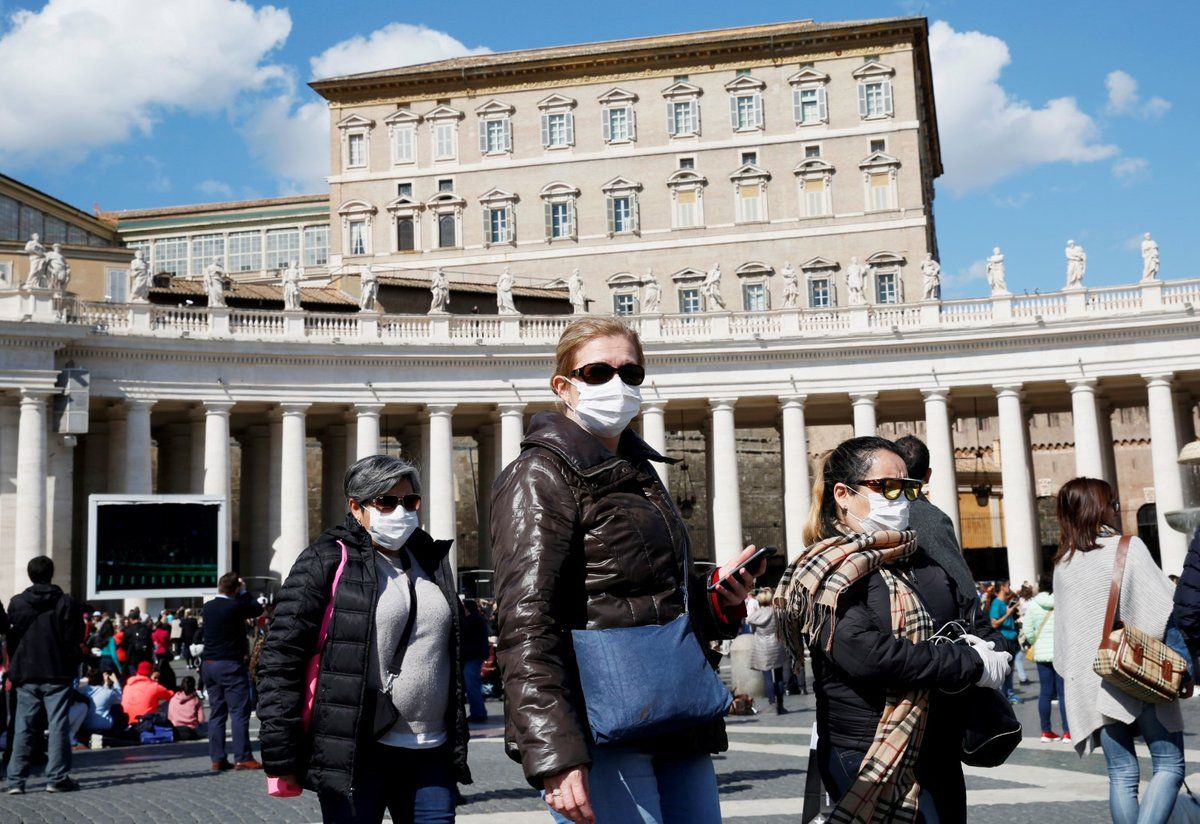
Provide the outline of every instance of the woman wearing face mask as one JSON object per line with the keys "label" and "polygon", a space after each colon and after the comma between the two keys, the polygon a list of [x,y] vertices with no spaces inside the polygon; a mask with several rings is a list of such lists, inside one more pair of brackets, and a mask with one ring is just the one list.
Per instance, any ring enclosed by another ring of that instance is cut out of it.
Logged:
{"label": "woman wearing face mask", "polygon": [[[388,810],[393,820],[419,824],[455,821],[456,783],[471,783],[466,761],[467,737],[460,650],[459,607],[448,557],[451,541],[435,541],[418,526],[421,501],[417,469],[400,458],[375,454],[349,467],[343,484],[350,511],[343,524],[327,529],[296,560],[277,598],[274,621],[260,657],[259,675],[262,760],[268,775],[277,778],[283,790],[294,792],[297,784],[318,792],[324,821],[333,824],[378,824]],[[320,651],[321,664],[310,722],[304,723],[306,663]],[[327,637],[322,648],[319,633],[337,579]]]}
{"label": "woman wearing face mask", "polygon": [[[505,469],[494,486],[491,529],[497,588],[498,654],[506,692],[506,746],[560,822],[716,824],[721,819],[711,754],[728,748],[722,721],[706,722],[632,743],[595,744],[592,739],[571,632],[669,624],[683,615],[686,585],[688,611],[696,637],[703,643],[737,635],[755,570],[734,575],[753,547],[708,579],[691,570],[686,527],[650,461],[668,462],[628,427],[640,408],[645,359],[636,333],[615,319],[587,318],[571,323],[560,338],[551,386],[564,411],[535,414],[523,440],[521,455]],[[732,577],[715,592],[706,592],[706,583]]]}
{"label": "woman wearing face mask", "polygon": [[945,697],[975,684],[999,689],[1010,667],[1011,655],[991,648],[996,643],[968,634],[966,643],[940,644],[930,640],[946,623],[960,619],[955,580],[918,549],[918,536],[908,530],[908,503],[917,497],[922,481],[907,478],[905,463],[890,440],[863,436],[843,442],[823,459],[814,483],[813,506],[805,529],[806,551],[786,570],[774,599],[786,642],[797,659],[810,642],[817,703],[818,757],[826,789],[840,804],[834,820],[953,822],[966,821],[966,795],[959,755],[961,728]]}

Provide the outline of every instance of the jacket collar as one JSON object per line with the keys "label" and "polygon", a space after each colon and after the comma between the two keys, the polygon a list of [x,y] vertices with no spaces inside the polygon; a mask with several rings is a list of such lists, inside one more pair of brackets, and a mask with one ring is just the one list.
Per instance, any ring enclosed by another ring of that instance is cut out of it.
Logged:
{"label": "jacket collar", "polygon": [[557,455],[578,475],[585,478],[593,478],[623,462],[634,463],[646,460],[672,464],[679,460],[664,456],[648,445],[636,432],[628,428],[621,435],[616,454],[607,448],[599,439],[559,412],[542,412],[534,415],[529,428],[521,444],[523,448],[538,446],[548,449]]}

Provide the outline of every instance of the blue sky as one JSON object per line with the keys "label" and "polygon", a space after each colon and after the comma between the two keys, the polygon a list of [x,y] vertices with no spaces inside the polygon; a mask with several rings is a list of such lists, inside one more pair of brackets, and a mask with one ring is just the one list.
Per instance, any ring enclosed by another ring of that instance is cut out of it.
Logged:
{"label": "blue sky", "polygon": [[1013,291],[1059,288],[1064,278],[1063,246],[1070,237],[1088,249],[1088,285],[1131,283],[1141,274],[1136,239],[1149,230],[1161,246],[1164,278],[1195,276],[1194,258],[1186,253],[1196,222],[1191,193],[1200,179],[1200,156],[1192,148],[1199,124],[1191,71],[1184,66],[1200,19],[1200,3],[1129,4],[1106,1],[1057,3],[894,0],[875,2],[744,2],[611,0],[605,3],[524,2],[390,3],[361,1],[252,3],[229,0],[53,0],[47,3],[0,2],[0,170],[81,207],[136,208],[321,190],[319,164],[325,112],[303,83],[323,72],[340,73],[449,56],[471,49],[504,50],[805,18],[823,21],[924,14],[934,26],[934,66],[946,175],[938,184],[935,211],[947,297],[985,293],[982,262],[995,244],[1004,248]]}

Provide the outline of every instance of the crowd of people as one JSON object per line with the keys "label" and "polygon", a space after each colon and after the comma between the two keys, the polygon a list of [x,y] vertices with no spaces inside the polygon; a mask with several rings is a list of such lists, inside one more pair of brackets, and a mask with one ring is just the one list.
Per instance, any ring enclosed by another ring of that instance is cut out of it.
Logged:
{"label": "crowd of people", "polygon": [[[53,584],[50,558],[29,562],[30,585],[2,616],[10,659],[9,792],[23,792],[39,729],[48,727],[48,790],[71,791],[71,741],[136,735],[136,741],[208,739],[212,770],[264,769],[275,797],[315,790],[325,823],[454,822],[460,785],[470,784],[469,726],[489,721],[486,697],[503,699],[506,750],[559,823],[716,824],[721,816],[713,756],[728,749],[724,718],[734,698],[715,675],[721,651],[741,633],[751,634],[751,662],[776,713],[785,713],[787,693],[816,693],[816,767],[837,821],[961,822],[967,817],[963,763],[1003,763],[1021,691],[1036,670],[1042,742],[1069,742],[1081,755],[1099,746],[1109,768],[1111,817],[1119,824],[1165,824],[1183,778],[1181,697],[1190,694],[1194,654],[1200,647],[1200,535],[1178,582],[1168,579],[1139,539],[1121,535],[1119,500],[1106,482],[1082,477],[1063,485],[1056,504],[1062,538],[1049,573],[1033,584],[974,580],[950,519],[923,495],[931,475],[928,449],[918,438],[853,437],[820,457],[803,542],[773,588],[759,585],[767,565],[753,544],[714,570],[695,565],[686,524],[653,464],[669,462],[629,426],[640,410],[645,360],[637,334],[615,319],[588,317],[570,323],[559,341],[551,384],[560,408],[533,415],[518,454],[494,484],[491,527],[495,600],[463,598],[450,565],[451,541],[435,539],[420,528],[421,479],[417,468],[398,456],[371,455],[349,466],[343,481],[348,513],[302,551],[268,609],[233,572],[220,577],[219,594],[199,611],[180,609],[151,616],[94,613]],[[1100,663],[1115,632],[1132,632],[1162,660],[1162,681],[1138,692]],[[1138,735],[1153,755],[1151,781],[1139,796]],[[248,731],[252,708],[260,720],[261,763],[254,758]],[[973,743],[980,734],[992,748],[985,757]],[[225,726],[231,726],[233,763],[227,757]],[[171,661],[181,661],[189,673],[178,680]]]}

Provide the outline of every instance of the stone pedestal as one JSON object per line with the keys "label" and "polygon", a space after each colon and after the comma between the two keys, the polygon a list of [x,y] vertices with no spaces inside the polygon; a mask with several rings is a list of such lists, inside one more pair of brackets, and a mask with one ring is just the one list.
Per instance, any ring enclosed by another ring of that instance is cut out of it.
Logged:
{"label": "stone pedestal", "polygon": [[209,323],[209,334],[212,336],[220,336],[224,337],[230,335],[230,323],[229,319],[230,311],[228,307],[208,307]]}
{"label": "stone pedestal", "polygon": [[940,312],[941,300],[925,300],[920,302],[920,321],[922,326],[929,327],[940,325]]}
{"label": "stone pedestal", "polygon": [[731,338],[731,313],[727,311],[722,311],[713,314],[710,333],[712,339],[727,339]]}
{"label": "stone pedestal", "polygon": [[451,339],[450,336],[450,315],[430,315],[430,337],[433,343],[449,343]]}
{"label": "stone pedestal", "polygon": [[640,324],[639,335],[643,341],[658,341],[661,337],[661,313],[648,313],[640,316]]}
{"label": "stone pedestal", "polygon": [[303,339],[305,335],[305,314],[303,310],[283,310],[284,330],[284,336],[289,339]]}
{"label": "stone pedestal", "polygon": [[516,343],[520,341],[520,315],[500,315],[500,337],[502,342],[507,343]]}
{"label": "stone pedestal", "polygon": [[379,338],[380,332],[380,319],[381,313],[377,310],[361,310],[358,315],[358,331],[361,338],[372,340]]}
{"label": "stone pedestal", "polygon": [[1009,293],[995,294],[991,297],[992,306],[992,315],[994,320],[1001,321],[1007,321],[1012,320],[1013,316],[1012,304],[1013,296]]}
{"label": "stone pedestal", "polygon": [[866,304],[847,307],[850,320],[850,330],[857,332],[867,332],[869,329],[869,307]]}
{"label": "stone pedestal", "polygon": [[146,332],[150,331],[152,314],[150,305],[143,303],[133,303],[128,306],[130,321],[130,326],[133,331],[142,332]]}
{"label": "stone pedestal", "polygon": [[1162,292],[1163,294],[1163,282],[1158,280],[1141,282],[1140,286],[1143,309],[1160,309],[1163,305]]}
{"label": "stone pedestal", "polygon": [[1087,305],[1087,291],[1081,287],[1064,289],[1066,302],[1066,311],[1068,316],[1077,317],[1085,314]]}

